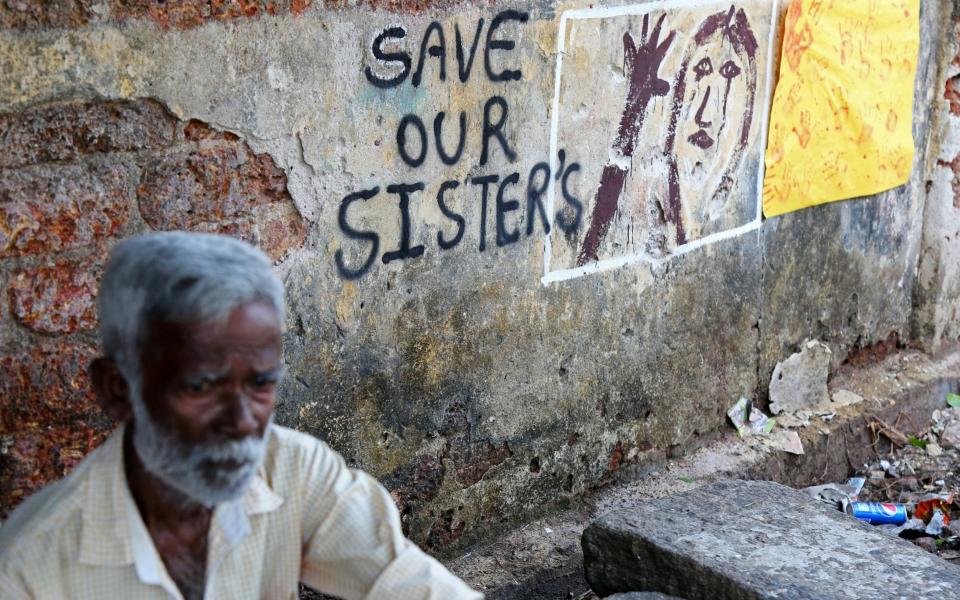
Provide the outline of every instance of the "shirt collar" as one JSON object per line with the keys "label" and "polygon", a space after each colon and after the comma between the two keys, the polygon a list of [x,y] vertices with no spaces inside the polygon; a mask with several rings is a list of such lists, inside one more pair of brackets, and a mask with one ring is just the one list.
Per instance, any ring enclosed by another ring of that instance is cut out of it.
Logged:
{"label": "shirt collar", "polygon": [[[134,548],[134,543],[152,542],[149,537],[138,536],[135,541],[131,535],[132,523],[136,519],[142,527],[142,519],[129,489],[125,475],[123,455],[123,440],[126,427],[123,423],[90,458],[93,462],[86,481],[78,560],[83,564],[103,566],[129,565],[144,554],[141,548]],[[251,530],[249,517],[273,511],[283,504],[283,499],[270,488],[265,479],[265,469],[262,464],[241,500],[218,506],[215,512],[212,527],[215,536],[219,532],[231,547],[237,545]]]}

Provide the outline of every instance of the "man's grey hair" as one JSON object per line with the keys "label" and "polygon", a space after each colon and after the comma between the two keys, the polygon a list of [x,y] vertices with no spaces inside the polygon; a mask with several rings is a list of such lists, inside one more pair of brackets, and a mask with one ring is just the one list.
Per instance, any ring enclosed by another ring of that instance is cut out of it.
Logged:
{"label": "man's grey hair", "polygon": [[114,247],[102,281],[98,300],[103,354],[114,360],[126,378],[138,379],[140,355],[152,322],[185,323],[224,320],[234,308],[256,300],[272,305],[282,328],[284,321],[283,286],[271,268],[271,262],[263,252],[246,243],[222,235],[180,232],[163,232],[144,235],[125,240]]}

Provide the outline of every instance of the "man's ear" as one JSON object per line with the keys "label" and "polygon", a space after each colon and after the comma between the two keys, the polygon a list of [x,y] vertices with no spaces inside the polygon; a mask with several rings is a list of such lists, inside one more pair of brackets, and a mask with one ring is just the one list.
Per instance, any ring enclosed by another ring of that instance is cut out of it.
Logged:
{"label": "man's ear", "polygon": [[92,361],[89,370],[92,382],[98,398],[102,406],[109,414],[122,421],[127,420],[131,415],[131,409],[128,384],[114,361],[106,357],[98,357]]}

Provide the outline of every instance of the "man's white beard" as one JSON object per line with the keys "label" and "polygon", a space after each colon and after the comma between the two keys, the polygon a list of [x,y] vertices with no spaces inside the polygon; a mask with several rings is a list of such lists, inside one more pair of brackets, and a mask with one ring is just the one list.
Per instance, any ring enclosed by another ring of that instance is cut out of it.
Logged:
{"label": "man's white beard", "polygon": [[[159,480],[191,501],[211,508],[220,503],[237,499],[243,495],[253,478],[265,453],[266,437],[272,424],[272,416],[263,437],[250,436],[240,441],[230,441],[219,443],[204,442],[193,444],[184,443],[152,419],[145,407],[136,386],[131,386],[131,402],[134,416],[132,441],[135,451],[148,472]],[[238,469],[217,469],[214,465],[224,461],[235,461],[244,463]]]}

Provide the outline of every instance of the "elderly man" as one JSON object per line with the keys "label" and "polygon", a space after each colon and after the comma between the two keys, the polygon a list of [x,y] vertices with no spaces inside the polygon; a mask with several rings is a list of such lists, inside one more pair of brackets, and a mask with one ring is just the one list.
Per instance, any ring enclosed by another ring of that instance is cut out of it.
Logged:
{"label": "elderly man", "polygon": [[223,236],[161,232],[124,241],[113,250],[99,295],[103,355],[90,366],[95,389],[103,402],[124,424],[65,479],[33,495],[0,529],[0,598],[64,598],[295,599],[299,582],[341,598],[450,599],[481,597],[401,534],[398,512],[386,490],[370,476],[348,468],[341,457],[315,438],[272,424],[276,385],[282,376],[281,333],[284,316],[283,290],[265,255],[250,246]]}

